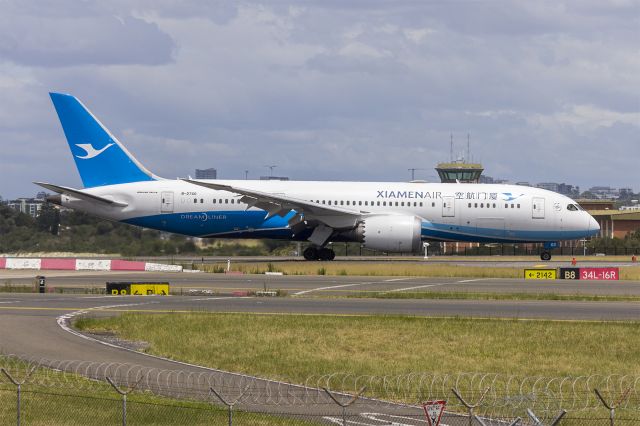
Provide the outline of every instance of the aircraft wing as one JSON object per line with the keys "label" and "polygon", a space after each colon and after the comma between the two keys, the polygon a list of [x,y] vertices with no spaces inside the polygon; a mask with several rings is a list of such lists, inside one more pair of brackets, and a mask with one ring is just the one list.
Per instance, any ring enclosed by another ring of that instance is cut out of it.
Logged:
{"label": "aircraft wing", "polygon": [[273,216],[275,215],[284,216],[292,210],[302,213],[308,216],[325,216],[344,215],[356,217],[360,217],[364,212],[357,210],[347,209],[337,206],[329,206],[320,204],[310,201],[278,194],[274,194],[228,185],[200,181],[189,179],[182,179],[185,181],[200,186],[216,190],[222,190],[243,195],[240,202],[248,204],[248,208],[253,207],[261,208],[269,212],[268,216]]}
{"label": "aircraft wing", "polygon": [[125,207],[129,204],[123,202],[110,199],[102,197],[87,193],[77,189],[41,182],[33,182],[33,183],[57,193],[67,195],[76,198],[88,201],[95,202],[103,203],[112,206]]}
{"label": "aircraft wing", "polygon": [[242,195],[240,202],[247,204],[247,208],[256,207],[267,211],[266,219],[273,216],[279,216],[284,217],[292,211],[298,213],[288,221],[291,228],[301,223],[317,222],[312,236],[308,239],[317,244],[321,244],[329,238],[334,229],[350,229],[356,226],[359,219],[368,212],[336,206],[331,206],[320,204],[310,201],[278,194],[273,194],[234,186],[188,179],[182,179],[192,184],[216,190],[222,190]]}

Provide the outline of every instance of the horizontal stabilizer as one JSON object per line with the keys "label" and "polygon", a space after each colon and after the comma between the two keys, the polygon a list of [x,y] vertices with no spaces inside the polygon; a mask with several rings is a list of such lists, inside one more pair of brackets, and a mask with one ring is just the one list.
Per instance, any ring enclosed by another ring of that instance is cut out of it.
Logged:
{"label": "horizontal stabilizer", "polygon": [[110,199],[86,193],[81,190],[71,188],[52,184],[48,183],[38,182],[33,182],[42,187],[60,194],[66,195],[83,200],[94,202],[104,203],[111,206],[125,207],[129,205],[127,203]]}

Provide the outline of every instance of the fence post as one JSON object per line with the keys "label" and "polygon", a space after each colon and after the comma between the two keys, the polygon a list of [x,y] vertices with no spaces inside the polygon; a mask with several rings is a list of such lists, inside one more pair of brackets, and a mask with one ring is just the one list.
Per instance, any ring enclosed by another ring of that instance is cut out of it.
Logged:
{"label": "fence post", "polygon": [[476,416],[475,416],[473,411],[481,404],[490,388],[491,387],[487,387],[481,395],[478,401],[473,405],[469,403],[464,399],[456,388],[452,388],[453,393],[468,410],[468,419],[469,417],[468,426],[472,426],[473,420]]}
{"label": "fence post", "polygon": [[333,401],[342,408],[342,422],[343,420],[342,426],[346,426],[346,409],[357,401],[357,400],[362,394],[366,389],[366,387],[362,387],[348,402],[344,403],[340,402],[327,388],[324,387],[322,388]]}
{"label": "fence post", "polygon": [[[538,419],[535,415],[531,409],[527,409],[526,411],[528,415],[534,423],[534,426],[544,426],[544,425],[541,420]],[[566,410],[562,409],[558,416],[548,425],[550,426],[556,426],[567,412]]]}
{"label": "fence post", "polygon": [[20,383],[10,375],[6,369],[2,368],[0,370],[9,380],[12,383],[16,386],[17,390],[16,416],[16,422],[17,426],[20,426],[21,422],[21,386],[25,383],[35,370],[37,366],[33,366],[26,375]]}
{"label": "fence post", "polygon": [[594,389],[594,391],[604,406],[609,410],[610,414],[610,426],[614,426],[614,421],[615,411],[619,406],[628,396],[631,390],[629,387],[622,395],[618,400],[611,404],[607,403],[601,394],[598,389]]}
{"label": "fence post", "polygon": [[111,386],[122,396],[122,426],[126,426],[127,422],[127,395],[133,391],[134,391],[142,379],[142,375],[136,382],[128,391],[124,391],[115,384],[110,377],[106,377],[106,379]]}
{"label": "fence post", "polygon": [[228,401],[224,398],[212,387],[210,387],[210,391],[227,407],[228,411],[228,426],[232,426],[233,422],[233,408],[237,403],[244,395],[251,385],[247,385],[237,398],[232,402]]}

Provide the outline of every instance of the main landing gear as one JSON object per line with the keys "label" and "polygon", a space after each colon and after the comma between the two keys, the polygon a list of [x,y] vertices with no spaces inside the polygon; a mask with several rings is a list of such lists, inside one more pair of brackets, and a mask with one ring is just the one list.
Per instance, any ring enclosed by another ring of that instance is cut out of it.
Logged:
{"label": "main landing gear", "polygon": [[315,247],[311,246],[304,250],[303,255],[306,260],[313,261],[317,260],[324,261],[329,261],[334,260],[335,256],[335,252],[331,249],[324,247]]}
{"label": "main landing gear", "polygon": [[548,251],[543,251],[540,256],[541,260],[543,261],[547,261],[551,260],[551,253]]}

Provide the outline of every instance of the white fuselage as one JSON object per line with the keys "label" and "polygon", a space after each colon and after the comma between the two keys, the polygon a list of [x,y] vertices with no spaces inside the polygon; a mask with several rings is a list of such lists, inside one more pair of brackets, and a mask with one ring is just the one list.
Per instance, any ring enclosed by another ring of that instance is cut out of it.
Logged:
{"label": "white fuselage", "polygon": [[[230,181],[216,180],[211,182],[292,198],[353,211],[365,218],[372,215],[415,216],[422,220],[422,239],[489,242],[541,242],[578,239],[597,234],[599,228],[594,219],[580,208],[570,208],[575,202],[568,197],[542,189],[502,184],[465,184],[378,182],[268,181]],[[179,180],[157,180],[86,188],[84,192],[128,204],[125,206],[107,206],[63,195],[62,205],[94,214],[109,219],[166,231],[201,237],[261,238],[305,239],[305,233],[294,235],[288,227],[287,217],[275,216],[266,218],[266,211],[242,203],[238,194],[206,188]],[[345,231],[353,224],[347,222],[344,226]]]}

